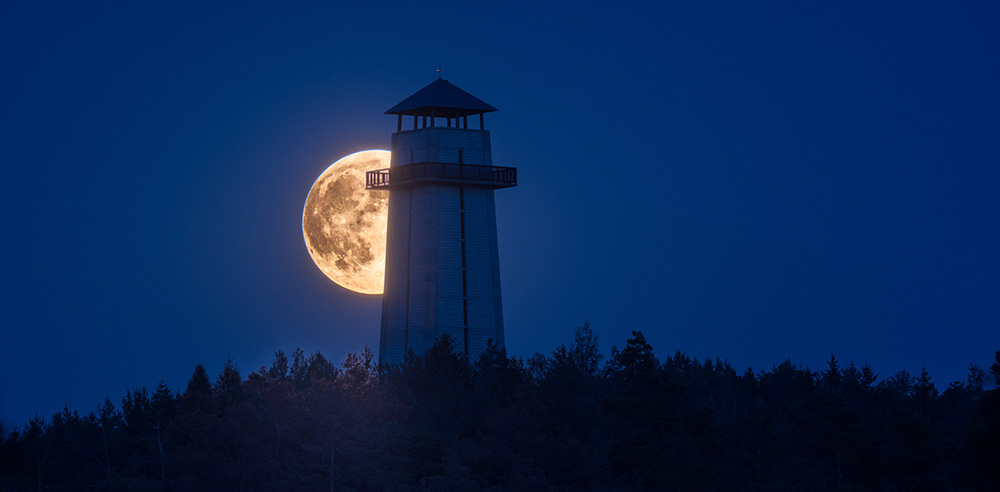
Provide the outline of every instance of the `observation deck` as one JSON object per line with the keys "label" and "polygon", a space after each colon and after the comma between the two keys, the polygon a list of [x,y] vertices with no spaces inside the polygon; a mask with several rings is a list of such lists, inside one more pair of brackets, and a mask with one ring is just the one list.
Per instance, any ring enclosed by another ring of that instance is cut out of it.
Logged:
{"label": "observation deck", "polygon": [[366,172],[366,190],[387,190],[431,183],[475,187],[483,187],[496,189],[517,186],[517,169],[513,167],[508,167],[432,162],[422,162]]}

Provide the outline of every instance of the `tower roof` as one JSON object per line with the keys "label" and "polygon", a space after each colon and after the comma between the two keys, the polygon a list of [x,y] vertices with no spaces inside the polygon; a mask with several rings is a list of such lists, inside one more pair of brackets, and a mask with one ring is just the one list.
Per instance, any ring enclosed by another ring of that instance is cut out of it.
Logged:
{"label": "tower roof", "polygon": [[432,116],[432,114],[441,117],[464,116],[496,111],[497,109],[447,81],[443,79],[438,79],[433,82],[385,112],[387,114]]}

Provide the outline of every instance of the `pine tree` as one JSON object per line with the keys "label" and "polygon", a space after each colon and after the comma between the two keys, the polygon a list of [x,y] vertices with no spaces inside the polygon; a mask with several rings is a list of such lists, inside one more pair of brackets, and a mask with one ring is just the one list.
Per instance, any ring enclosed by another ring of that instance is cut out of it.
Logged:
{"label": "pine tree", "polygon": [[213,393],[220,406],[223,411],[227,410],[231,405],[244,400],[244,394],[242,386],[242,378],[234,361],[231,358],[226,360],[224,367],[217,380],[213,389]]}
{"label": "pine tree", "polygon": [[654,354],[651,346],[646,340],[641,331],[632,331],[632,337],[628,339],[625,348],[619,352],[616,347],[612,346],[612,355],[609,365],[611,371],[619,374],[627,379],[636,377],[647,378],[652,376],[659,364]]}
{"label": "pine tree", "polygon": [[995,354],[995,361],[990,367],[990,369],[994,379],[994,384],[1000,389],[1000,349]]}
{"label": "pine tree", "polygon": [[374,391],[378,384],[378,374],[373,362],[375,353],[366,345],[361,354],[349,353],[342,364],[343,370],[338,372],[336,376],[336,383],[355,401],[361,403],[369,403],[374,395]]}
{"label": "pine tree", "polygon": [[822,375],[822,382],[826,389],[831,390],[839,386],[842,376],[839,364],[835,356],[832,353],[828,362],[828,369]]}
{"label": "pine tree", "polygon": [[297,390],[302,390],[308,385],[307,376],[308,364],[304,353],[301,348],[297,347],[293,352],[292,357],[292,363],[289,369],[289,372]]}
{"label": "pine tree", "polygon": [[975,364],[971,362],[969,368],[965,386],[966,391],[974,397],[980,396],[983,390],[986,373]]}
{"label": "pine tree", "polygon": [[914,392],[913,396],[919,401],[926,402],[938,397],[938,391],[932,381],[930,376],[925,367],[924,367],[913,388]]}
{"label": "pine tree", "polygon": [[317,351],[306,359],[306,367],[305,376],[308,387],[320,381],[334,382],[336,379],[338,371],[334,364]]}
{"label": "pine tree", "polygon": [[212,392],[211,383],[206,370],[202,364],[198,364],[195,369],[186,387],[185,396],[189,394],[199,394],[209,396]]}
{"label": "pine tree", "polygon": [[506,349],[498,348],[492,339],[487,341],[487,347],[475,363],[475,378],[478,384],[488,393],[498,398],[500,406],[507,406],[514,397],[516,389],[525,381],[527,376],[522,367],[519,360],[508,357]]}
{"label": "pine tree", "polygon": [[267,371],[267,375],[272,378],[282,380],[287,379],[289,369],[288,364],[288,360],[282,349],[279,349],[275,354],[275,358],[270,369]]}
{"label": "pine tree", "polygon": [[181,398],[181,406],[182,410],[189,412],[213,413],[217,408],[217,404],[212,395],[212,386],[207,373],[203,365],[199,364],[195,368],[191,378],[187,384],[186,389]]}
{"label": "pine tree", "polygon": [[117,456],[120,446],[121,432],[123,423],[120,414],[116,409],[109,397],[106,397],[103,403],[98,409],[98,424],[100,432],[99,452],[99,460],[104,468],[105,480],[110,480],[112,476],[112,455]]}

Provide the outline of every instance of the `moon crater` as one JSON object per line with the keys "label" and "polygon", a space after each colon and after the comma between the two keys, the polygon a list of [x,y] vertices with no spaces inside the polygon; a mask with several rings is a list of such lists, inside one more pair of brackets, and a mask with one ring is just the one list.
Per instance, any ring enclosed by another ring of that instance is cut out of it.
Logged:
{"label": "moon crater", "polygon": [[308,195],[303,210],[303,235],[308,250],[314,262],[323,273],[337,284],[354,291],[367,294],[379,294],[383,293],[387,218],[388,214],[388,191],[365,191],[365,171],[389,167],[391,152],[382,150],[369,150],[348,155],[333,163],[317,178]]}

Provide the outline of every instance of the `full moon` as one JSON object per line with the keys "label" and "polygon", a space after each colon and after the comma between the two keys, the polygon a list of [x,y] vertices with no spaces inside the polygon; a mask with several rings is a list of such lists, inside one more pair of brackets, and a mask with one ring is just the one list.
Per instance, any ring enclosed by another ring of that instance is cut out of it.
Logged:
{"label": "full moon", "polygon": [[383,150],[367,150],[345,156],[332,164],[318,177],[309,192],[303,210],[302,228],[306,246],[317,267],[328,277],[340,286],[363,294],[382,294],[384,283],[388,197],[388,191],[366,191],[365,172],[389,167],[391,152]]}

